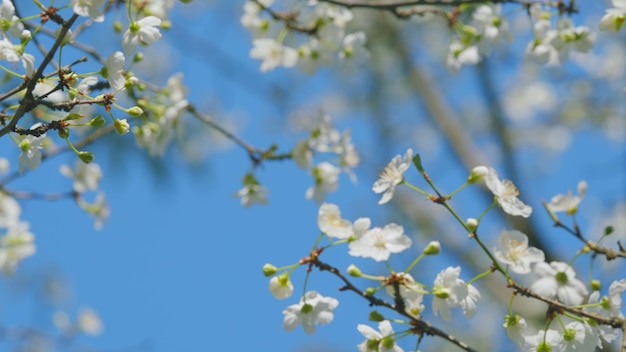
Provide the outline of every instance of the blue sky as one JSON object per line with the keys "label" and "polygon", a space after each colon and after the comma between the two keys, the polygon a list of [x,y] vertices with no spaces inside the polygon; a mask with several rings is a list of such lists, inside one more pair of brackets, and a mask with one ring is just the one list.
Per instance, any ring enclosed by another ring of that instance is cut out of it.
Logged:
{"label": "blue sky", "polygon": [[[15,277],[0,281],[0,326],[33,325],[53,332],[51,313],[62,308],[73,317],[81,306],[90,306],[100,314],[106,329],[100,337],[79,337],[77,346],[90,345],[98,351],[203,351],[208,350],[351,351],[362,338],[355,325],[367,322],[367,303],[336,291],[341,283],[330,275],[313,272],[309,286],[341,301],[332,325],[320,327],[315,335],[307,336],[301,328],[288,334],[282,330],[282,309],[298,301],[296,297],[277,302],[268,291],[268,279],[261,274],[262,264],[288,265],[305,256],[319,233],[316,222],[318,205],[303,196],[313,180],[291,162],[270,162],[257,169],[257,177],[270,191],[270,205],[245,209],[234,196],[250,166],[246,154],[236,147],[215,150],[199,165],[191,167],[175,149],[161,161],[167,170],[164,177],[156,176],[146,157],[135,150],[124,154],[111,145],[128,136],[109,138],[87,149],[94,151],[105,175],[99,187],[106,192],[112,212],[103,230],[94,231],[92,220],[69,200],[22,202],[24,220],[29,221],[37,242],[37,254],[23,263]],[[162,63],[165,72],[183,71],[192,102],[238,127],[238,133],[251,144],[264,148],[275,142],[287,149],[306,134],[289,132],[288,109],[314,104],[327,92],[341,89],[332,86],[334,71],[325,70],[313,78],[283,70],[266,74],[258,74],[258,62],[248,59],[249,35],[238,25],[239,6],[220,4],[178,5],[172,19],[175,27],[165,34],[163,42],[146,51],[147,61]],[[573,145],[553,164],[550,176],[533,176],[523,185],[542,229],[550,229],[550,223],[541,210],[539,201],[574,188],[581,178],[589,181],[592,205],[624,199],[624,169],[603,173],[590,166],[623,159],[624,144],[607,142],[600,132],[584,130],[575,134]],[[337,121],[340,128],[351,127],[357,148],[362,148],[363,165],[356,186],[343,175],[339,192],[328,196],[328,201],[339,204],[346,219],[370,216],[375,226],[383,226],[389,217],[396,217],[389,206],[377,206],[378,197],[371,192],[371,185],[387,160],[413,146],[407,142],[387,148],[383,156],[373,141],[377,132],[372,124],[348,119],[360,116],[359,108]],[[10,184],[16,189],[57,192],[68,190],[72,183],[57,172],[61,163],[74,164],[73,155],[64,155],[44,163],[39,169]],[[428,159],[426,167],[450,192],[467,177],[445,148],[438,159]],[[348,258],[343,248],[332,248],[326,255],[341,270],[354,262],[373,273],[382,270],[367,261]],[[41,294],[44,277],[55,277],[69,288],[55,304]],[[432,279],[439,270],[454,263],[427,258],[423,269]],[[274,86],[289,90],[289,106],[283,106],[271,99]],[[477,207],[469,195],[457,202],[469,214],[478,214],[483,208]],[[2,154],[14,162],[17,152],[7,140],[0,142]],[[301,268],[293,278],[297,293],[301,292],[305,272]],[[533,168],[533,154],[520,152],[518,156],[527,168]],[[415,183],[427,187],[414,169],[406,177]],[[167,76],[154,71],[153,79],[162,84]],[[191,37],[205,40],[205,44],[179,39]],[[443,325],[442,320],[428,316],[434,324]],[[478,319],[489,319],[486,311]],[[208,51],[206,43],[217,47]],[[495,235],[487,241],[495,245]],[[400,258],[393,264],[405,265]],[[591,206],[585,210],[595,215]],[[588,225],[585,215],[581,224]]]}

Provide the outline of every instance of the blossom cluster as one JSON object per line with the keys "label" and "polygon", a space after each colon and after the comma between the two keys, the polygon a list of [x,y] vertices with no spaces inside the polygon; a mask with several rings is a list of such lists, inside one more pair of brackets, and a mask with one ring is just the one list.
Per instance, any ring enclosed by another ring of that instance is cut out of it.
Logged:
{"label": "blossom cluster", "polygon": [[[260,68],[262,72],[268,71],[278,67],[297,67],[307,74],[314,74],[321,66],[331,66],[338,60],[342,62],[359,62],[370,56],[364,46],[366,42],[366,36],[364,32],[346,33],[346,26],[353,18],[352,12],[348,8],[321,2],[317,0],[308,0],[305,6],[296,14],[280,14],[270,9],[274,0],[249,0],[244,5],[244,13],[241,19],[241,24],[253,34],[253,47],[250,52],[251,57],[262,61]],[[286,36],[288,32],[302,33],[303,40],[294,39],[293,43],[287,43]]]}
{"label": "blossom cluster", "polygon": [[[392,269],[389,260],[392,255],[404,252],[413,246],[413,240],[405,234],[403,227],[394,223],[372,228],[370,218],[364,217],[351,221],[343,218],[337,204],[323,203],[319,208],[317,222],[321,234],[309,256],[291,265],[279,268],[267,263],[263,269],[264,274],[271,277],[269,284],[270,292],[278,299],[287,299],[294,293],[294,285],[290,278],[296,268],[303,265],[318,266],[324,271],[339,272],[321,261],[322,252],[336,246],[347,245],[348,255],[385,263],[389,271],[387,276],[366,274],[354,264],[345,269],[350,276],[375,282],[377,286],[360,291],[353,282],[341,290],[351,290],[370,301],[370,305],[382,305],[400,314],[401,319],[391,319],[375,311],[370,314],[370,319],[378,322],[379,331],[361,323],[356,328],[367,338],[356,347],[363,352],[380,350],[403,351],[396,341],[412,334],[410,330],[395,332],[392,323],[418,324],[424,319],[425,297],[430,297],[432,314],[446,321],[453,320],[453,309],[460,309],[467,318],[475,316],[482,294],[473,283],[497,271],[506,278],[508,287],[513,287],[518,291],[511,291],[511,303],[522,290],[525,295],[546,301],[552,300],[565,309],[573,309],[566,314],[564,310],[551,313],[542,328],[531,328],[523,314],[514,312],[511,304],[504,318],[507,335],[525,351],[588,351],[617,339],[617,331],[602,319],[623,319],[621,295],[626,288],[626,279],[616,280],[611,283],[607,296],[600,297],[601,284],[592,281],[589,286],[579,279],[572,263],[557,261],[547,262],[543,251],[529,245],[528,235],[516,230],[501,230],[497,245],[490,251],[477,236],[481,218],[497,204],[508,215],[526,217],[531,215],[533,209],[518,198],[519,192],[510,180],[500,180],[495,169],[483,165],[473,168],[461,189],[471,184],[484,184],[494,197],[493,203],[479,218],[469,218],[462,226],[493,261],[492,268],[468,281],[461,279],[461,266],[451,266],[439,271],[431,285],[414,279],[411,272],[424,257],[438,254],[442,249],[438,241],[431,241],[405,270],[397,271]],[[305,293],[298,304],[291,305],[284,310],[284,329],[290,331],[301,324],[308,334],[314,333],[317,325],[327,324],[333,320],[338,300],[307,289],[305,283]],[[429,194],[405,181],[405,174],[412,162],[422,172],[421,160],[409,148],[405,154],[396,156],[386,167],[372,188],[375,193],[384,193],[379,204],[384,204],[392,200],[396,187],[405,185],[423,195]],[[559,211],[574,216],[586,192],[587,184],[582,180],[578,185],[579,195],[574,197],[571,192],[554,196],[550,202],[545,204],[547,210],[554,218]],[[529,289],[517,285],[517,276],[526,276],[531,282]],[[436,203],[446,203],[448,197],[428,195]],[[387,292],[387,299],[377,296],[380,290]],[[321,245],[321,238],[326,238],[330,244]]]}

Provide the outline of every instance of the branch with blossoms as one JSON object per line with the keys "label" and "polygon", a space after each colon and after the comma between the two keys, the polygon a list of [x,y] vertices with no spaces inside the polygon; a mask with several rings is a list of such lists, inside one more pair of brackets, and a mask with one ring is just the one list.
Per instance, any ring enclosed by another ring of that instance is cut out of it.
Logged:
{"label": "branch with blossoms", "polygon": [[[425,335],[439,336],[468,351],[476,350],[423,319],[425,297],[432,296],[432,309],[435,316],[440,315],[446,322],[452,319],[452,309],[460,308],[466,317],[471,318],[478,308],[481,294],[475,283],[496,272],[504,277],[504,287],[511,289],[511,303],[516,296],[523,296],[548,304],[544,328],[538,330],[530,328],[522,315],[513,311],[511,304],[504,318],[504,325],[510,338],[524,349],[544,351],[555,350],[591,350],[596,346],[601,347],[603,340],[609,342],[617,338],[616,330],[623,330],[626,320],[621,312],[621,296],[626,287],[626,279],[616,280],[611,283],[608,296],[600,298],[600,281],[592,280],[590,293],[585,284],[577,278],[571,262],[546,262],[543,250],[529,246],[527,236],[519,231],[501,231],[498,246],[491,251],[478,234],[481,221],[487,213],[497,208],[513,216],[530,217],[533,209],[518,198],[519,192],[511,181],[501,179],[493,168],[479,166],[472,170],[465,183],[447,196],[440,190],[422,165],[421,158],[410,149],[403,155],[398,155],[384,168],[371,190],[382,195],[378,204],[385,204],[392,199],[397,187],[405,186],[434,203],[443,206],[490,260],[491,267],[467,281],[460,278],[461,267],[449,267],[439,272],[432,286],[416,280],[410,274],[425,257],[439,254],[441,249],[439,242],[432,242],[403,270],[394,270],[388,262],[391,255],[402,252],[412,246],[412,241],[404,232],[403,227],[393,223],[382,227],[372,227],[370,218],[360,218],[353,222],[342,218],[338,205],[323,203],[318,212],[318,226],[321,232],[310,255],[293,264],[279,268],[267,263],[262,270],[270,278],[270,290],[277,299],[289,298],[293,292],[293,284],[290,278],[297,267],[308,266],[301,302],[285,309],[283,327],[289,332],[301,324],[308,334],[315,333],[315,324],[322,325],[331,322],[338,300],[309,290],[307,282],[312,267],[332,273],[346,284],[339,291],[352,291],[369,302],[369,306],[381,306],[393,311],[409,321],[391,319],[376,312],[370,313],[370,320],[379,322],[380,333],[361,323],[357,328],[367,339],[357,346],[361,352],[383,349],[402,351],[396,342],[411,335],[418,335],[417,348]],[[377,286],[361,290],[332,265],[319,260],[320,255],[333,247],[347,245],[349,255],[384,262],[389,272],[388,276],[366,274],[354,265],[348,266],[347,273],[352,276],[375,282]],[[483,183],[494,194],[493,202],[477,217],[464,220],[448,201],[470,185]],[[404,175],[412,164],[435,193],[430,193],[408,182]],[[573,204],[566,195],[553,197],[551,212],[567,211],[563,204]],[[532,273],[538,277],[529,288],[520,285],[513,279],[513,275],[525,275]],[[412,328],[396,333],[392,327],[391,323],[409,324]],[[393,304],[377,296],[382,289],[393,298]],[[321,243],[326,238],[329,244]]]}

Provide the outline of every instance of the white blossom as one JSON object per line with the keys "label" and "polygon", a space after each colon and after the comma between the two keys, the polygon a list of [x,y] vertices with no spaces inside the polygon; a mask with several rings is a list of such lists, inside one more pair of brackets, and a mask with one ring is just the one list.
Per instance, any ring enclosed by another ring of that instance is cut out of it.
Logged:
{"label": "white blossom", "polygon": [[517,197],[519,192],[513,183],[509,180],[500,180],[496,172],[493,168],[489,168],[489,173],[483,177],[486,185],[491,191],[504,212],[510,215],[528,218],[532,212],[532,208],[520,201]]}
{"label": "white blossom", "polygon": [[432,292],[434,296],[432,303],[432,309],[435,316],[441,313],[443,319],[447,321],[451,320],[451,308],[453,308],[461,305],[468,295],[468,289],[464,281],[459,277],[462,268],[458,267],[448,267],[440,272],[435,279]]}
{"label": "white blossom", "polygon": [[128,30],[124,34],[122,40],[122,45],[126,53],[130,53],[134,51],[137,45],[147,46],[160,39],[162,35],[159,28],[160,27],[162,20],[154,16],[148,16],[136,21],[131,22]]}
{"label": "white blossom", "polygon": [[32,256],[36,250],[34,243],[34,236],[28,229],[28,223],[17,223],[10,226],[6,235],[0,238],[0,269],[9,275],[13,274],[19,262],[28,257]]}
{"label": "white blossom", "polygon": [[547,205],[549,210],[554,213],[563,211],[569,214],[573,214],[577,212],[578,206],[584,197],[587,189],[587,183],[584,181],[580,181],[578,184],[578,195],[574,196],[570,190],[567,194],[563,194],[555,195]]}
{"label": "white blossom", "polygon": [[377,261],[382,261],[387,260],[392,253],[399,253],[405,250],[411,246],[412,242],[410,238],[404,234],[404,230],[402,226],[392,223],[382,228],[376,227],[369,230],[357,239],[350,243],[349,255],[360,257],[371,258]]}
{"label": "white blossom", "polygon": [[101,334],[103,330],[103,325],[101,320],[98,314],[93,309],[89,308],[82,308],[79,313],[77,320],[77,326],[78,330],[84,333],[92,336],[96,336]]}
{"label": "white blossom", "polygon": [[292,305],[283,310],[284,317],[283,326],[284,330],[291,331],[301,324],[307,334],[313,334],[316,330],[316,325],[324,325],[329,323],[333,320],[334,316],[333,310],[337,307],[339,303],[335,298],[322,296],[318,293],[314,291],[308,291],[301,299],[301,303]]}
{"label": "white blossom", "polygon": [[45,138],[45,133],[37,137],[33,135],[28,135],[19,143],[19,147],[21,151],[19,158],[19,172],[22,173],[28,168],[30,170],[35,170],[40,164],[42,159],[41,146]]}
{"label": "white blossom", "polygon": [[260,71],[265,72],[280,66],[287,67],[292,67],[296,65],[298,60],[298,52],[292,48],[281,44],[274,39],[268,38],[253,39],[253,47],[250,52],[250,56],[253,58],[263,60],[261,64]]}
{"label": "white blossom", "polygon": [[514,272],[520,274],[528,274],[531,270],[531,264],[545,261],[544,252],[534,247],[528,247],[528,237],[520,231],[508,231],[502,230],[499,237],[500,248],[494,248],[494,255],[499,261],[510,266],[510,269]]}
{"label": "white blossom", "polygon": [[284,299],[290,297],[293,293],[294,288],[289,276],[286,272],[275,276],[270,279],[269,283],[269,287],[270,291],[275,298],[280,299]]}
{"label": "white blossom", "polygon": [[540,277],[531,286],[531,290],[542,296],[551,299],[557,299],[564,304],[574,306],[582,304],[585,298],[588,294],[587,288],[580,280],[576,279],[576,274],[573,268],[566,263],[560,262],[551,262],[550,264],[542,262],[535,265],[534,272]]}
{"label": "white blossom", "polygon": [[321,205],[318,214],[318,226],[321,232],[332,238],[342,239],[346,239],[352,235],[353,231],[351,222],[341,218],[341,214],[338,206],[334,204],[326,203]]}
{"label": "white blossom", "polygon": [[563,351],[564,347],[563,342],[563,336],[556,330],[549,329],[545,331],[540,330],[535,334],[525,336],[523,344],[528,352],[541,352],[548,351],[559,352]]}
{"label": "white blossom", "polygon": [[480,56],[478,50],[478,48],[474,45],[469,46],[462,44],[459,40],[455,40],[450,43],[450,45],[446,62],[448,67],[454,71],[458,71],[463,65],[472,65],[477,64],[480,60]]}
{"label": "white blossom", "polygon": [[87,164],[81,161],[77,161],[75,164],[75,168],[73,169],[66,165],[61,165],[60,170],[61,174],[74,180],[73,187],[74,191],[81,193],[90,190],[94,191],[98,189],[98,183],[102,176],[102,172],[100,166],[94,162]]}
{"label": "white blossom", "polygon": [[0,28],[3,32],[7,32],[16,38],[20,38],[21,35],[24,28],[23,24],[20,20],[15,14],[15,8],[11,0],[3,0],[0,6],[0,21],[4,22]]}
{"label": "white blossom", "polygon": [[78,15],[86,17],[90,17],[94,22],[104,22],[104,15],[101,8],[105,1],[106,0],[72,0],[73,11]]}
{"label": "white blossom", "polygon": [[387,165],[379,176],[379,179],[374,184],[372,189],[376,193],[383,193],[383,194],[378,204],[383,204],[389,202],[392,198],[396,186],[404,181],[404,174],[408,169],[410,167],[413,156],[413,150],[409,148],[403,157],[399,155],[395,156],[388,165]]}
{"label": "white blossom", "polygon": [[379,328],[379,332],[367,325],[359,324],[356,329],[367,339],[356,347],[358,347],[359,352],[403,352],[403,349],[396,344],[393,337],[394,333],[391,323],[387,319],[379,322],[378,326]]}
{"label": "white blossom", "polygon": [[18,202],[14,198],[2,191],[0,191],[0,227],[7,228],[13,226],[19,222],[19,218],[21,213],[21,208]]}
{"label": "white blossom", "polygon": [[606,14],[601,18],[599,28],[604,31],[607,30],[615,32],[619,31],[622,26],[623,26],[626,19],[626,0],[611,0],[614,8],[610,8],[606,10]]}
{"label": "white blossom", "polygon": [[106,78],[113,89],[118,90],[124,88],[126,81],[123,72],[124,72],[125,58],[124,54],[120,51],[116,51],[109,56],[106,61],[104,68],[106,75],[103,74],[104,78]]}
{"label": "white blossom", "polygon": [[244,184],[244,187],[237,191],[236,195],[241,201],[241,205],[248,207],[258,203],[259,204],[268,204],[268,190],[264,186],[257,184]]}
{"label": "white blossom", "polygon": [[319,203],[323,202],[328,192],[332,192],[336,190],[338,186],[338,176],[341,170],[328,162],[322,162],[311,170],[315,181],[315,185],[307,189],[306,194],[306,199],[313,199]]}

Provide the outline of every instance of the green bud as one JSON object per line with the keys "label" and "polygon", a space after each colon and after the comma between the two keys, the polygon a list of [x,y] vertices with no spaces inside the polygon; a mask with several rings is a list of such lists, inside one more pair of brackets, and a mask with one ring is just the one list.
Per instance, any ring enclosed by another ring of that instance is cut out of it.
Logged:
{"label": "green bud", "polygon": [[369,287],[365,290],[365,294],[369,296],[373,296],[376,292],[375,288]]}
{"label": "green bud", "polygon": [[106,122],[102,115],[98,115],[89,122],[89,125],[95,127],[99,127],[104,126]]}
{"label": "green bud", "polygon": [[140,52],[134,55],[132,60],[134,64],[135,63],[141,62],[144,58],[144,54]]}
{"label": "green bud", "polygon": [[479,224],[478,220],[473,218],[468,218],[465,224],[467,229],[470,233],[474,233],[476,231]]}
{"label": "green bud", "polygon": [[354,277],[361,277],[362,275],[362,274],[361,270],[357,267],[355,265],[351,264],[348,268],[347,270],[348,274]]}
{"label": "green bud", "polygon": [[472,169],[470,175],[468,176],[467,183],[471,184],[479,182],[481,182],[486,175],[489,174],[489,169],[485,166],[477,166]]}
{"label": "green bud", "polygon": [[371,312],[370,312],[368,316],[369,321],[378,322],[385,320],[385,318],[382,314],[375,310]]}
{"label": "green bud", "polygon": [[180,0],[181,3],[188,4],[192,2],[192,0]]}
{"label": "green bud", "polygon": [[601,281],[594,279],[595,280],[591,280],[590,285],[590,286],[593,291],[598,291],[600,290],[602,286]]}
{"label": "green bud", "polygon": [[437,241],[431,241],[426,248],[425,248],[423,253],[426,255],[435,255],[439,253],[440,251],[440,243]]}
{"label": "green bud", "polygon": [[59,137],[63,139],[67,139],[68,138],[70,134],[70,130],[67,128],[60,128],[58,131],[58,133]]}
{"label": "green bud", "polygon": [[91,163],[94,159],[95,158],[93,154],[94,153],[83,151],[79,152],[78,153],[78,157],[85,163]]}
{"label": "green bud", "polygon": [[130,127],[127,121],[127,119],[117,119],[114,121],[114,125],[117,133],[121,135],[123,135],[129,132]]}
{"label": "green bud", "polygon": [[265,277],[269,277],[274,275],[277,271],[277,269],[274,265],[267,263],[263,266],[263,273]]}
{"label": "green bud", "polygon": [[165,30],[167,30],[171,28],[172,26],[172,22],[168,20],[163,20],[160,25],[159,27]]}
{"label": "green bud", "polygon": [[123,26],[121,22],[119,21],[115,21],[113,24],[113,28],[116,33],[121,33],[122,29],[123,31]]}
{"label": "green bud", "polygon": [[139,106],[136,106],[129,108],[127,111],[128,114],[133,117],[140,117],[144,112]]}

